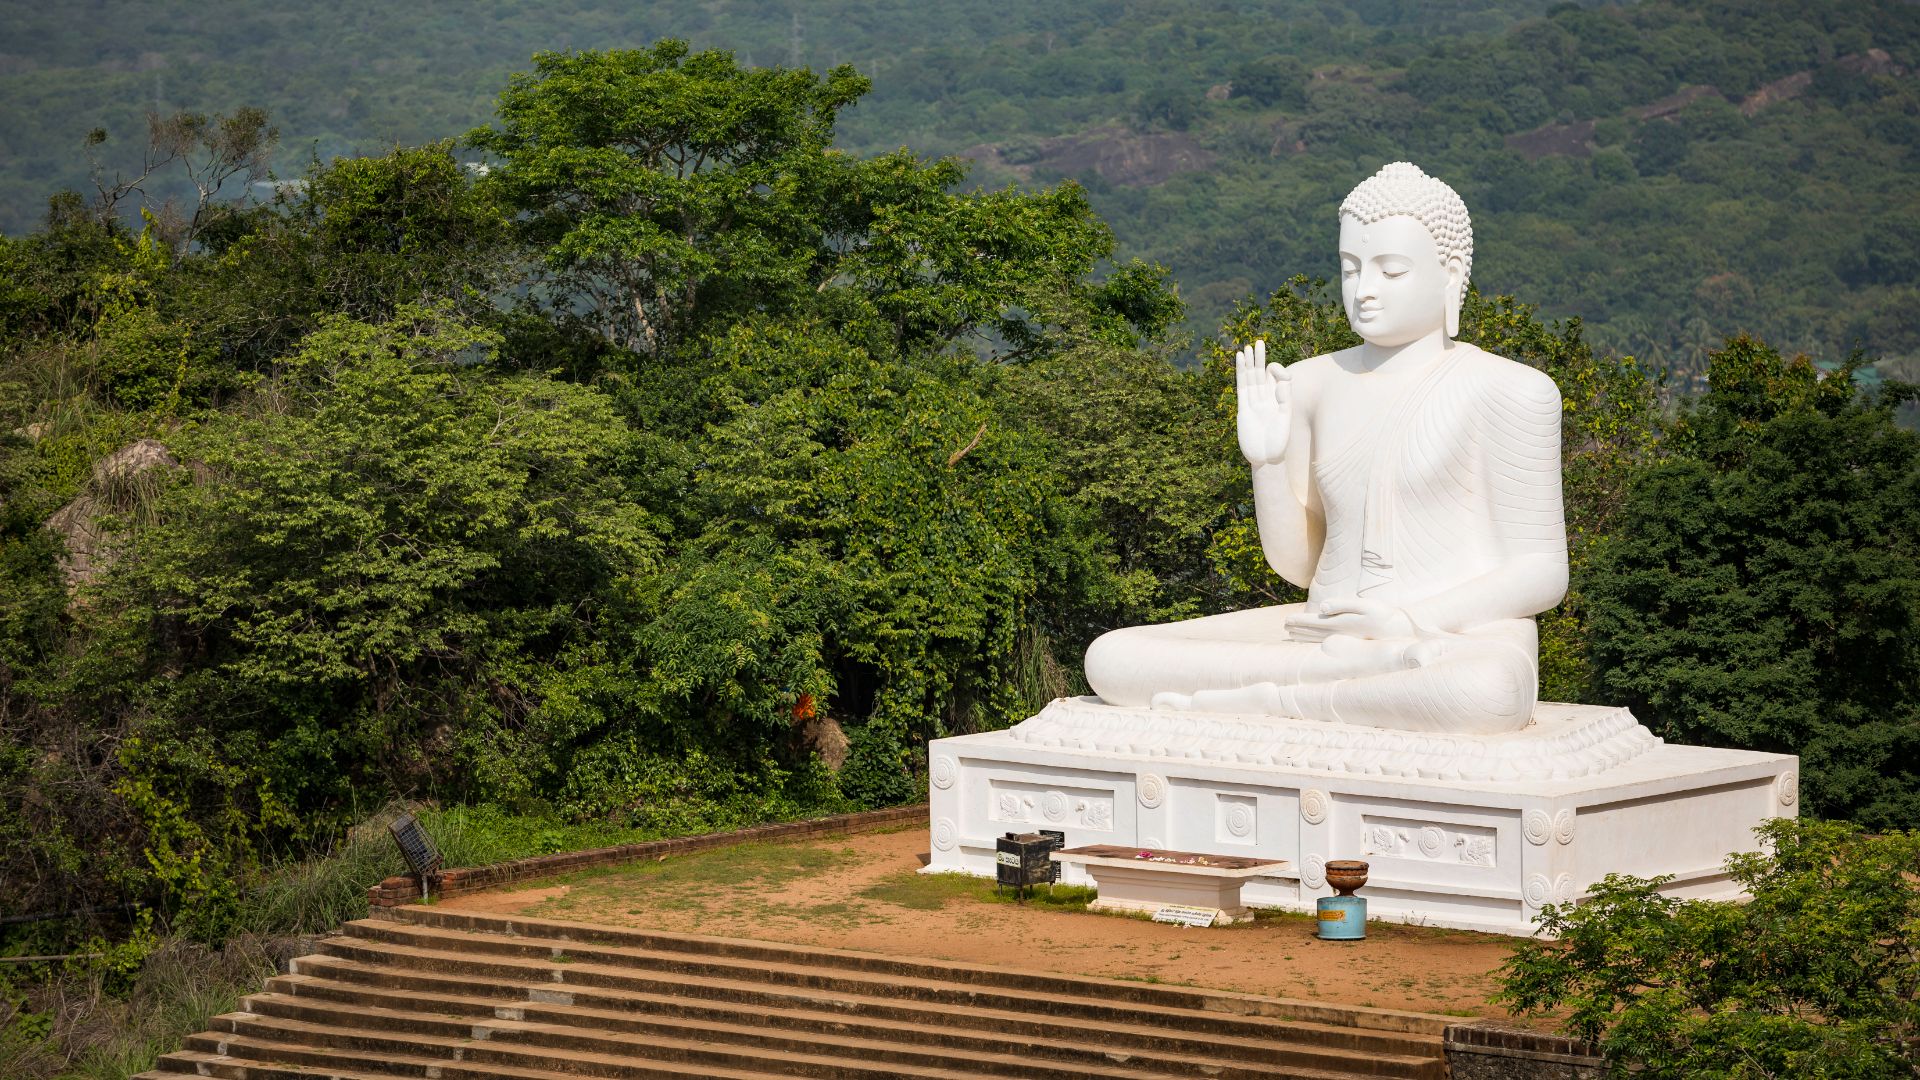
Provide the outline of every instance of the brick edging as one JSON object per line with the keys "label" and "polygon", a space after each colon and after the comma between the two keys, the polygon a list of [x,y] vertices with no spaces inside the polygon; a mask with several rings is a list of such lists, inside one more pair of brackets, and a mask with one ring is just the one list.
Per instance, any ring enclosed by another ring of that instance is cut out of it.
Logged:
{"label": "brick edging", "polygon": [[[576,871],[713,849],[746,842],[808,839],[823,836],[844,835],[927,820],[928,807],[925,803],[828,817],[762,825],[739,830],[532,857],[478,867],[442,870],[431,877],[434,897],[456,896]],[[419,901],[421,892],[418,880],[409,874],[390,877],[367,890],[370,908],[394,907]]]}
{"label": "brick edging", "polygon": [[1523,1075],[1578,1080],[1602,1077],[1605,1061],[1597,1047],[1576,1039],[1484,1021],[1449,1025],[1443,1035],[1450,1075],[1456,1080],[1492,1080]]}

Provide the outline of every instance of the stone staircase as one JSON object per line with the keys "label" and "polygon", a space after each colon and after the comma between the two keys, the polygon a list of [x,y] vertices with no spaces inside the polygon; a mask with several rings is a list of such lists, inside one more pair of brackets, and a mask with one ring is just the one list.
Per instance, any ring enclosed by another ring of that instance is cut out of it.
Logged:
{"label": "stone staircase", "polygon": [[767,1080],[774,1077],[1071,1080],[1163,1080],[1167,1077],[1442,1080],[1442,1016],[1321,1005],[1232,993],[812,948],[406,906],[348,925],[293,967],[136,1080],[194,1076],[250,1080],[419,1077],[436,1080],[713,1077],[725,1080]]}

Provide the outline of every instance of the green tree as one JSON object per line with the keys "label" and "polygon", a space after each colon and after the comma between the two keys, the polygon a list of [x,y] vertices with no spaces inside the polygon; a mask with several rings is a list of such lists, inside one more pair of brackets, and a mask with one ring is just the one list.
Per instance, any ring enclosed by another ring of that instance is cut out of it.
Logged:
{"label": "green tree", "polygon": [[1896,831],[1873,837],[1846,823],[1775,818],[1758,830],[1769,852],[1733,856],[1727,865],[1733,881],[1752,898],[1744,903],[1674,899],[1657,891],[1666,880],[1608,876],[1579,904],[1549,905],[1538,919],[1542,937],[1521,941],[1501,970],[1495,1000],[1518,1013],[1560,1016],[1567,1033],[1600,1045],[1614,1077],[1758,1079],[1787,1076],[1821,1080],[1873,1080],[1920,1075],[1920,894],[1913,882],[1920,869],[1920,833]]}
{"label": "green tree", "polygon": [[250,408],[173,437],[173,449],[198,467],[164,494],[152,525],[126,532],[94,617],[94,638],[70,678],[112,689],[93,693],[143,717],[121,751],[121,793],[147,823],[154,867],[175,902],[192,911],[205,894],[231,888],[236,867],[275,842],[328,839],[361,790],[513,791],[500,767],[545,669],[568,647],[589,636],[599,611],[629,577],[655,566],[659,545],[646,512],[625,499],[621,476],[637,467],[631,435],[599,393],[532,375],[491,376],[480,361],[497,339],[452,320],[444,308],[403,307],[384,325],[331,317],[256,395]]}
{"label": "green tree", "polygon": [[1191,88],[1172,84],[1162,84],[1144,91],[1137,96],[1133,104],[1132,115],[1136,123],[1144,128],[1150,129],[1162,127],[1178,131],[1185,131],[1200,115],[1199,94]]}
{"label": "green tree", "polygon": [[1215,409],[1216,386],[1199,371],[1175,365],[1170,345],[1138,347],[1088,337],[1058,353],[1008,370],[1005,386],[1011,406],[1047,448],[1048,458],[1078,512],[1088,524],[1107,572],[1086,580],[1087,589],[1072,606],[1058,611],[1054,633],[1077,646],[1114,627],[1186,618],[1221,610],[1227,588],[1205,557],[1216,528],[1228,518],[1231,493],[1246,470],[1229,446],[1222,446]]}
{"label": "green tree", "polygon": [[196,340],[219,352],[235,370],[264,373],[330,314],[381,322],[404,304],[451,303],[465,321],[503,325],[502,296],[521,288],[528,275],[525,257],[513,243],[507,215],[454,155],[451,139],[419,147],[396,147],[384,155],[313,161],[300,184],[282,185],[271,204],[221,218],[219,226],[200,235],[205,257],[185,259],[159,290],[158,305],[176,321],[192,327]]}
{"label": "green tree", "polygon": [[1759,342],[1740,337],[1711,357],[1707,394],[1678,421],[1665,456],[1634,478],[1606,539],[1599,545],[1586,589],[1596,685],[1602,699],[1629,705],[1660,734],[1675,740],[1800,754],[1809,810],[1884,829],[1920,819],[1920,506],[1920,437],[1894,424],[1895,392],[1865,400],[1850,381],[1860,358],[1827,375],[1804,356],[1788,359]]}
{"label": "green tree", "polygon": [[691,53],[684,42],[667,40],[645,50],[538,55],[534,73],[516,77],[499,100],[500,127],[472,132],[471,141],[497,158],[493,179],[506,205],[520,213],[529,240],[545,253],[557,287],[583,305],[595,327],[619,346],[657,355],[691,334],[696,313],[707,320],[776,305],[810,283],[811,272],[832,255],[818,210],[847,165],[829,154],[836,114],[869,88],[868,80],[843,65],[821,79],[808,70],[743,69],[724,51]]}
{"label": "green tree", "polygon": [[638,613],[604,663],[608,683],[627,687],[574,714],[569,739],[589,743],[609,738],[675,751],[696,746],[720,758],[783,743],[798,708],[844,724],[854,749],[842,787],[869,803],[912,797],[926,738],[1003,726],[1031,711],[1015,679],[1022,644],[1046,603],[1058,603],[1073,575],[1090,572],[1086,531],[1070,514],[1041,444],[1023,430],[1002,387],[1002,371],[964,352],[900,351],[850,340],[826,323],[743,323],[714,342],[714,364],[700,391],[710,399],[708,430],[689,449],[694,461],[676,495],[685,518],[662,572],[640,590]]}
{"label": "green tree", "polygon": [[1231,93],[1234,98],[1246,98],[1262,106],[1276,107],[1289,111],[1299,111],[1307,106],[1305,87],[1310,72],[1297,57],[1276,55],[1247,62],[1234,69],[1231,80]]}
{"label": "green tree", "polygon": [[690,53],[684,42],[668,40],[647,50],[540,55],[533,74],[516,79],[499,101],[500,127],[473,132],[472,143],[497,157],[489,181],[550,271],[548,313],[563,322],[579,313],[615,347],[660,359],[748,317],[818,314],[839,325],[869,323],[866,332],[888,332],[897,348],[935,347],[979,333],[982,346],[1029,354],[1050,340],[1050,326],[1072,311],[1096,319],[1095,331],[1150,334],[1178,316],[1158,272],[1135,266],[1096,283],[1088,275],[1114,248],[1079,188],[953,194],[966,172],[957,159],[924,163],[905,150],[864,161],[831,149],[835,117],[868,89],[869,81],[846,66],[820,77],[804,70],[741,68],[727,52]]}

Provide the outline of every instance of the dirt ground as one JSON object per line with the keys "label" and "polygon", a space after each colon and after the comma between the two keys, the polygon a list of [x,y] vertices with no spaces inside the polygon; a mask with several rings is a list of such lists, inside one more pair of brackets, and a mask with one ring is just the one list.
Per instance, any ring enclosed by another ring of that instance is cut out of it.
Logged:
{"label": "dirt ground", "polygon": [[1469,932],[1371,922],[1365,941],[1320,942],[1310,916],[1263,912],[1252,925],[1199,929],[1086,912],[1087,890],[1062,887],[1019,905],[985,879],[917,873],[928,845],[925,827],[795,844],[754,844],[574,876],[538,887],[467,895],[440,902],[445,907],[729,937],[745,938],[1247,992],[1272,996],[1464,1016],[1505,1016],[1485,1001],[1513,939]]}

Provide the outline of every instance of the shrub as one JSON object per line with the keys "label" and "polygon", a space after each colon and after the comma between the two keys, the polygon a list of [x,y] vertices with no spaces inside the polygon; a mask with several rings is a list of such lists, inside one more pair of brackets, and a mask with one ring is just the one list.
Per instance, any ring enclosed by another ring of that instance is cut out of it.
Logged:
{"label": "shrub", "polygon": [[1747,903],[1680,900],[1656,891],[1666,880],[1609,875],[1585,902],[1543,909],[1538,929],[1556,939],[1523,941],[1503,967],[1495,999],[1520,1014],[1564,1013],[1565,1031],[1602,1047],[1613,1075],[1655,1078],[1751,1077],[1882,1078],[1920,1074],[1920,831],[1872,836],[1847,823],[1776,818],[1757,829],[1771,853],[1735,855],[1727,864],[1733,880],[1753,898]]}

